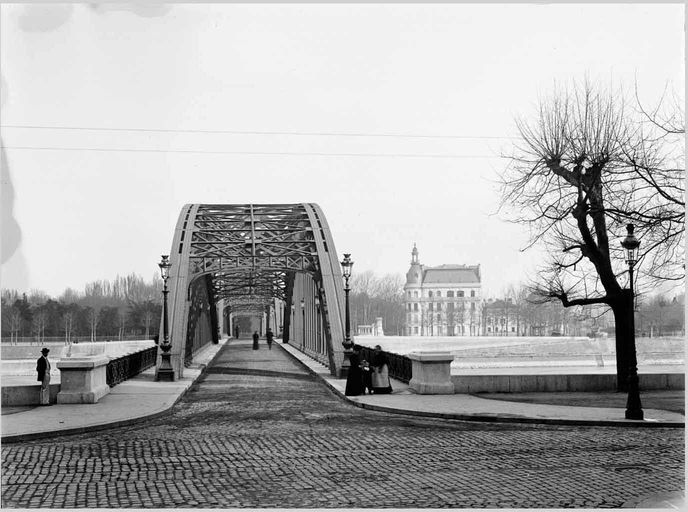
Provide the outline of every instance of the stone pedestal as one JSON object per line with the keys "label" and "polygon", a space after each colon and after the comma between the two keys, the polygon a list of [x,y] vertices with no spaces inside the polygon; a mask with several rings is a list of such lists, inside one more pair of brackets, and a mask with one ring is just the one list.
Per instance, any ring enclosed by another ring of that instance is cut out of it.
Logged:
{"label": "stone pedestal", "polygon": [[454,386],[451,380],[450,369],[450,365],[454,358],[452,354],[448,352],[414,352],[407,355],[412,361],[412,377],[409,383],[409,389],[414,392],[420,394],[454,394]]}
{"label": "stone pedestal", "polygon": [[91,356],[84,357],[65,358],[58,362],[57,366],[61,373],[61,389],[57,396],[57,404],[74,404],[97,403],[99,399],[106,395],[110,389],[106,381],[106,367],[110,359],[106,356]]}

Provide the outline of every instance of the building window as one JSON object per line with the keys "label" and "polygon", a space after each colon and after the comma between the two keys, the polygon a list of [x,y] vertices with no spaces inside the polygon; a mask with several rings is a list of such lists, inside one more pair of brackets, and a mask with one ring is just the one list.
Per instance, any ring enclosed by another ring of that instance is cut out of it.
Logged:
{"label": "building window", "polygon": [[475,297],[475,290],[471,290],[471,297]]}
{"label": "building window", "polygon": [[414,298],[418,298],[418,291],[414,291]]}
{"label": "building window", "polygon": [[441,291],[437,291],[437,297],[441,297]]}
{"label": "building window", "polygon": [[432,291],[428,291],[428,297],[432,298],[433,297],[433,293]]}
{"label": "building window", "polygon": [[453,298],[454,296],[454,291],[448,291],[447,293],[447,297],[449,298]]}
{"label": "building window", "polygon": [[464,297],[464,291],[461,290],[457,292],[457,297]]}
{"label": "building window", "polygon": [[438,303],[437,305],[437,309],[439,312],[442,308],[441,306],[443,305],[440,303]]}
{"label": "building window", "polygon": [[438,323],[441,322],[441,314],[438,313],[437,315],[437,319]]}
{"label": "building window", "polygon": [[433,311],[433,303],[429,303],[429,310],[432,311]]}
{"label": "building window", "polygon": [[512,326],[511,328],[511,332],[515,332],[515,327]]}
{"label": "building window", "polygon": [[475,311],[476,307],[475,306],[475,302],[471,302],[471,310],[474,311]]}
{"label": "building window", "polygon": [[418,303],[414,303],[413,305],[413,309],[414,311],[418,311]]}
{"label": "building window", "polygon": [[419,330],[418,326],[414,326],[413,330],[414,334],[416,334],[417,335]]}
{"label": "building window", "polygon": [[488,325],[487,330],[488,333],[491,332],[491,326],[490,328]]}

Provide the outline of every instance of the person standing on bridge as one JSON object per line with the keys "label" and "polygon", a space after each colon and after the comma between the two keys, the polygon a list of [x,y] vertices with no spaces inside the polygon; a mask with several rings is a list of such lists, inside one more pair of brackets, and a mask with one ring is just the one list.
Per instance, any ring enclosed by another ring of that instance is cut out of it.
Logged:
{"label": "person standing on bridge", "polygon": [[48,358],[49,348],[42,348],[42,356],[37,361],[37,365],[36,369],[38,374],[37,380],[41,382],[39,401],[41,405],[50,405],[49,399],[50,397],[50,372],[51,366]]}
{"label": "person standing on bridge", "polygon": [[253,350],[258,350],[259,348],[259,335],[257,331],[254,331],[254,333],[252,337],[253,339]]}
{"label": "person standing on bridge", "polygon": [[266,334],[266,339],[269,351],[271,349],[274,337],[274,335],[272,331],[268,327]]}
{"label": "person standing on bridge", "polygon": [[234,336],[237,340],[238,339],[240,334],[240,330],[238,325],[235,325],[234,330]]}
{"label": "person standing on bridge", "polygon": [[374,348],[374,353],[372,359],[372,373],[371,377],[373,390],[374,394],[388,394],[392,392],[391,383],[389,377],[389,364],[387,356],[382,350],[380,345],[376,345]]}

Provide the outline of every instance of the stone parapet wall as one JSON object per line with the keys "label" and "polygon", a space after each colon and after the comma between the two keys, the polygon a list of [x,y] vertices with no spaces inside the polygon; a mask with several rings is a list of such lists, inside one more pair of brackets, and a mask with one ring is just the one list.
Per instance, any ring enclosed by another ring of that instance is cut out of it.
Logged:
{"label": "stone parapet wall", "polygon": [[[1,391],[1,403],[2,407],[22,406],[36,406],[40,405],[40,383],[35,384],[26,384],[7,386],[2,386]],[[60,383],[50,384],[50,395],[49,402],[52,404],[56,403],[58,394],[60,390]]]}
{"label": "stone parapet wall", "polygon": [[[616,374],[569,374],[553,375],[452,375],[451,379],[456,393],[482,393],[486,392],[497,393],[549,392],[616,391],[617,381]],[[663,374],[639,374],[639,383],[641,391],[646,390],[685,390],[685,375],[681,373],[665,373]]]}

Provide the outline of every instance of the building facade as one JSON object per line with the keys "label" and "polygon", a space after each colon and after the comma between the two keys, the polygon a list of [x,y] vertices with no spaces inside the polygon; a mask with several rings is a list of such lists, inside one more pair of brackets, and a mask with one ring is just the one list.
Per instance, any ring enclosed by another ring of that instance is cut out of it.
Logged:
{"label": "building facade", "polygon": [[427,267],[420,264],[417,247],[414,243],[410,268],[406,275],[406,283],[404,287],[404,297],[405,317],[404,334],[408,336],[477,336],[482,334],[481,317],[481,284],[480,265],[473,266],[461,265],[442,265],[435,267]]}
{"label": "building facade", "polygon": [[514,304],[512,298],[494,300],[490,299],[483,303],[483,324],[482,328],[485,335],[490,336],[517,336],[521,335],[525,324],[520,317],[518,309]]}

